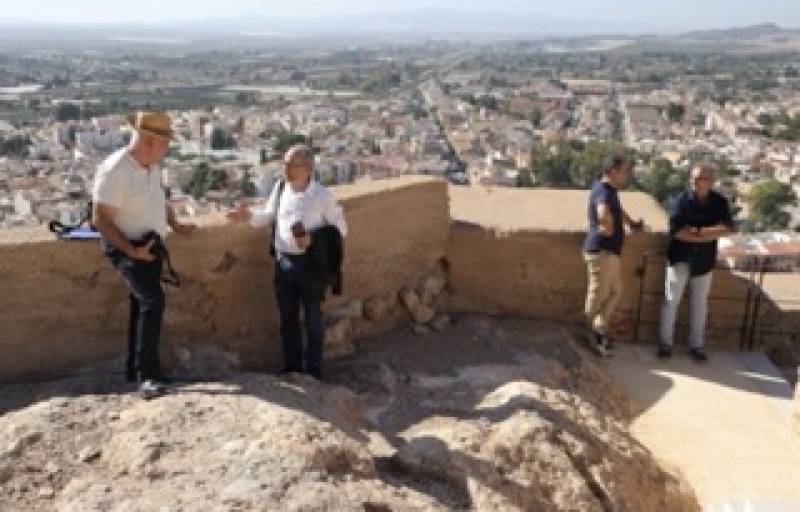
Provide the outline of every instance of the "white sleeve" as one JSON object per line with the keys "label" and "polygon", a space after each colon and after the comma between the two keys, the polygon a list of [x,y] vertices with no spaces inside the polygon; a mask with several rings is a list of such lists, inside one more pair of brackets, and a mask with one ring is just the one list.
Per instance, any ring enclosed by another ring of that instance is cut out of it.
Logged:
{"label": "white sleeve", "polygon": [[97,204],[105,204],[117,208],[121,207],[124,199],[124,185],[121,181],[121,174],[118,172],[113,172],[114,168],[101,165],[96,172],[93,193],[93,201]]}
{"label": "white sleeve", "polygon": [[268,200],[265,204],[258,208],[251,209],[251,216],[250,225],[253,227],[262,227],[274,222],[276,214],[277,197],[281,182],[280,179],[273,188]]}
{"label": "white sleeve", "polygon": [[327,223],[336,226],[343,238],[347,236],[347,226],[343,209],[338,203],[332,193],[327,189],[323,189],[323,200],[325,205],[324,212],[324,218]]}

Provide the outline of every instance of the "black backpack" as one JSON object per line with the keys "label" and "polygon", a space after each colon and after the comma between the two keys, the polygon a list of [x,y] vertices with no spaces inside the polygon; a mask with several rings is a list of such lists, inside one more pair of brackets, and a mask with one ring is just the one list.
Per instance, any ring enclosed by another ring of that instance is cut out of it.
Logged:
{"label": "black backpack", "polygon": [[[48,230],[55,234],[60,238],[70,238],[71,233],[83,230],[85,233],[86,231],[97,232],[93,225],[93,203],[90,199],[86,205],[81,220],[75,225],[65,225],[57,220],[52,220],[48,222]],[[75,238],[87,239],[90,237],[84,236]]]}

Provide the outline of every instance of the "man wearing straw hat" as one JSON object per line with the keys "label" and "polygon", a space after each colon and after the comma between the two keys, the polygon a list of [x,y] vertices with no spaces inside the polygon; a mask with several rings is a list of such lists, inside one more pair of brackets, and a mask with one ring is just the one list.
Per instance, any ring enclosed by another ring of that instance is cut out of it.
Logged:
{"label": "man wearing straw hat", "polygon": [[161,280],[165,251],[162,240],[169,228],[181,235],[188,235],[195,229],[195,225],[178,222],[174,213],[167,203],[160,172],[152,167],[163,158],[173,135],[169,116],[160,112],[139,111],[128,116],[128,121],[135,130],[129,145],[111,155],[99,166],[95,177],[93,198],[94,208],[94,225],[102,235],[101,246],[130,291],[130,314],[128,340],[127,379],[138,383],[140,393],[147,399],[162,395],[165,391],[160,369],[159,346],[162,319],[165,303]]}

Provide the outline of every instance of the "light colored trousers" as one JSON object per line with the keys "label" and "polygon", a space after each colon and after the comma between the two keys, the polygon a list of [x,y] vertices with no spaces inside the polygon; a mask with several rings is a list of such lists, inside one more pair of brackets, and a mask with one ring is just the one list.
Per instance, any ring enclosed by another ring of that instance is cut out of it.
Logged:
{"label": "light colored trousers", "polygon": [[584,253],[584,259],[587,265],[588,285],[585,306],[585,313],[589,324],[594,331],[604,335],[608,334],[611,318],[622,293],[621,259],[618,255],[604,251],[596,253]]}
{"label": "light colored trousers", "polygon": [[688,263],[677,263],[673,265],[667,265],[665,275],[664,298],[661,311],[660,332],[661,342],[666,345],[673,346],[674,338],[674,329],[679,306],[688,280],[690,287],[690,324],[689,345],[693,348],[699,348],[703,346],[704,340],[704,334],[707,317],[707,306],[712,280],[713,271],[699,276],[690,277],[690,268]]}

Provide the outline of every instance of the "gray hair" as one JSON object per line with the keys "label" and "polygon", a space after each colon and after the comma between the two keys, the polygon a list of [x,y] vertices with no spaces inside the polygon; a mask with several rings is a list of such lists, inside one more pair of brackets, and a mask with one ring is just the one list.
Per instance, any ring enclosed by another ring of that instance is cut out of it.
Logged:
{"label": "gray hair", "polygon": [[714,180],[716,175],[716,167],[713,163],[709,162],[701,162],[696,164],[695,164],[692,170],[693,175],[695,171],[699,171],[707,175],[712,180]]}
{"label": "gray hair", "polygon": [[314,163],[314,154],[310,147],[305,144],[294,144],[286,152],[284,158],[284,163],[288,163],[295,159],[299,159],[311,165]]}

